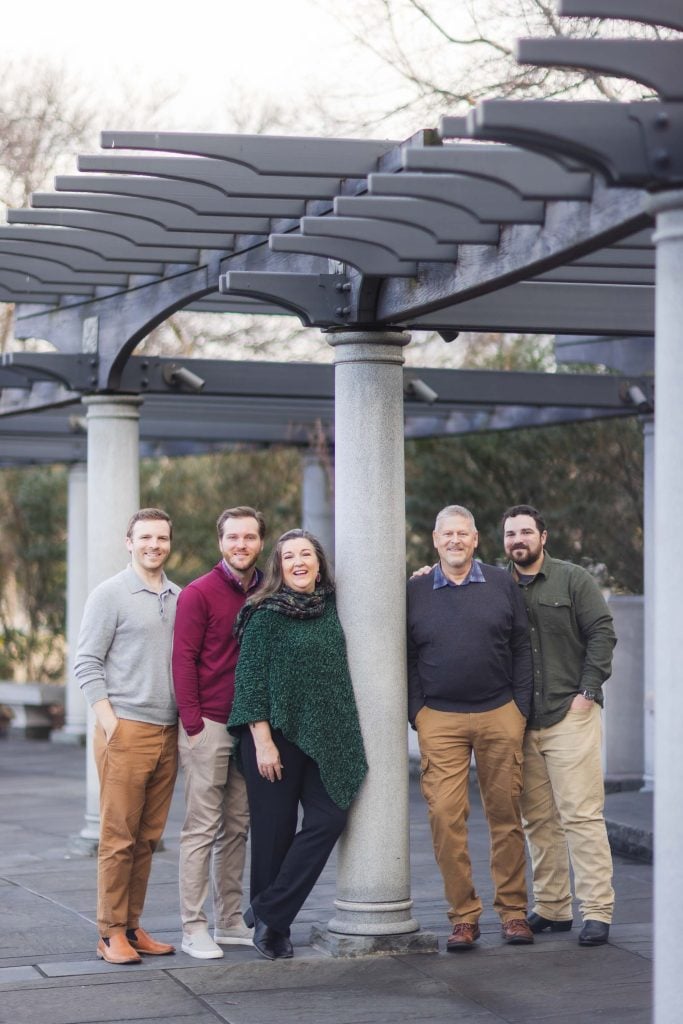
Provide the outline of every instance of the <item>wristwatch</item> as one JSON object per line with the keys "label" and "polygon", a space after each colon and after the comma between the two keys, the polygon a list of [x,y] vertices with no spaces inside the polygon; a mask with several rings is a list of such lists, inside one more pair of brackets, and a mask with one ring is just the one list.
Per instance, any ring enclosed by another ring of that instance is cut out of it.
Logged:
{"label": "wristwatch", "polygon": [[588,690],[583,690],[579,693],[585,699],[591,701],[595,701],[596,697],[596,694]]}

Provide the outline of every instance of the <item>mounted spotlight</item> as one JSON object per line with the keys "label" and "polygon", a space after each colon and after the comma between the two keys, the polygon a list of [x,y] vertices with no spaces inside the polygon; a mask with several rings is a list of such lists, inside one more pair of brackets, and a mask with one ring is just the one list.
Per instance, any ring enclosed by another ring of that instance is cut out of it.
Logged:
{"label": "mounted spotlight", "polygon": [[654,403],[652,395],[648,396],[643,388],[638,384],[624,384],[621,389],[621,398],[625,403],[636,407],[639,413],[644,414],[650,414],[654,412]]}
{"label": "mounted spotlight", "polygon": [[197,393],[201,392],[204,388],[206,383],[205,380],[185,367],[170,363],[163,367],[162,375],[165,382],[171,387],[178,389],[182,387]]}
{"label": "mounted spotlight", "polygon": [[404,394],[430,404],[434,403],[438,398],[438,394],[432,388],[419,378],[413,378],[406,381],[404,385]]}

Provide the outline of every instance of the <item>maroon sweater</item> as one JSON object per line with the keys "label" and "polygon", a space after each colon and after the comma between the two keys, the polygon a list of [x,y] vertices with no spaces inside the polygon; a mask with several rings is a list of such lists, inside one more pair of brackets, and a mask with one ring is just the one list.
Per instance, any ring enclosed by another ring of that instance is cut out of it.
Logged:
{"label": "maroon sweater", "polygon": [[248,596],[230,576],[219,562],[213,569],[184,588],[178,598],[173,641],[172,664],[174,687],[180,718],[188,735],[195,735],[203,730],[202,717],[226,724],[231,711],[234,695],[234,678],[239,648],[233,633],[234,620]]}

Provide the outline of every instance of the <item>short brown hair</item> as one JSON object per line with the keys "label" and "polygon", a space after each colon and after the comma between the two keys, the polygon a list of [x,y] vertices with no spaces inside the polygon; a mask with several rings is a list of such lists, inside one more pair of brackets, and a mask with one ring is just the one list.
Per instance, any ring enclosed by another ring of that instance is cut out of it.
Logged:
{"label": "short brown hair", "polygon": [[171,540],[173,535],[173,527],[171,518],[165,511],[158,508],[149,507],[138,510],[130,519],[128,525],[126,535],[128,539],[132,538],[134,527],[137,522],[145,520],[157,520],[166,521],[169,525],[169,533]]}
{"label": "short brown hair", "polygon": [[534,519],[537,528],[540,535],[547,530],[545,520],[541,513],[534,507],[528,504],[518,504],[510,507],[504,512],[501,520],[501,524],[504,530],[506,520],[521,515],[525,515]]}
{"label": "short brown hair", "polygon": [[222,540],[223,531],[226,520],[231,519],[253,518],[257,521],[260,538],[263,540],[266,532],[266,525],[263,513],[249,506],[236,506],[236,507],[225,509],[219,516],[216,524],[218,537],[219,541]]}

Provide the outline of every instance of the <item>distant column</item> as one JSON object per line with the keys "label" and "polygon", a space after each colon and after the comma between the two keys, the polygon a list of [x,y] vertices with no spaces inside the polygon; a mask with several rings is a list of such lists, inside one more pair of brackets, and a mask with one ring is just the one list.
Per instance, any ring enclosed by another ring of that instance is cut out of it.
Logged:
{"label": "distant column", "polygon": [[680,738],[683,719],[683,645],[681,641],[681,587],[678,569],[683,563],[683,531],[680,524],[683,505],[683,474],[681,470],[681,452],[683,445],[683,360],[681,356],[681,331],[683,312],[683,190],[652,195],[649,208],[656,214],[655,246],[656,250],[655,372],[656,388],[655,480],[654,493],[654,632],[655,768],[654,817],[656,828],[654,847],[655,937],[655,1024],[673,1024],[681,1019],[683,988],[679,957],[680,921],[683,916],[683,816],[680,812],[680,801],[683,790],[683,745]]}
{"label": "distant column", "polygon": [[334,565],[334,512],[332,498],[331,466],[326,465],[324,458],[315,451],[307,450],[302,455],[302,526],[319,539],[330,560]]}
{"label": "distant column", "polygon": [[65,707],[65,723],[63,728],[52,732],[50,737],[53,742],[79,744],[85,743],[87,730],[87,706],[73,673],[74,659],[82,613],[88,591],[87,564],[87,466],[83,463],[76,463],[70,466],[68,476],[67,523],[66,635],[67,649]]}
{"label": "distant column", "polygon": [[410,890],[406,668],[405,639],[405,507],[402,350],[410,336],[401,332],[338,333],[327,337],[335,352],[335,484],[336,570],[339,614],[345,631],[350,666],[370,768],[339,849],[336,912],[326,931],[314,930],[314,940],[339,955],[367,952],[436,948],[435,937],[419,933],[419,923],[413,918]]}
{"label": "distant column", "polygon": [[654,788],[655,712],[654,679],[654,558],[656,545],[654,507],[655,422],[653,415],[643,419],[644,453],[643,548],[644,582],[644,634],[643,655],[644,677],[644,755],[643,792],[652,792]]}
{"label": "distant column", "polygon": [[[87,510],[88,592],[105,579],[122,570],[127,562],[125,543],[126,528],[130,517],[139,507],[139,409],[142,399],[137,396],[96,396],[82,398],[87,410],[88,458]],[[92,749],[94,717],[90,710],[88,716],[86,772],[86,810],[84,827],[73,843],[77,852],[95,852],[99,839],[99,787]]]}

